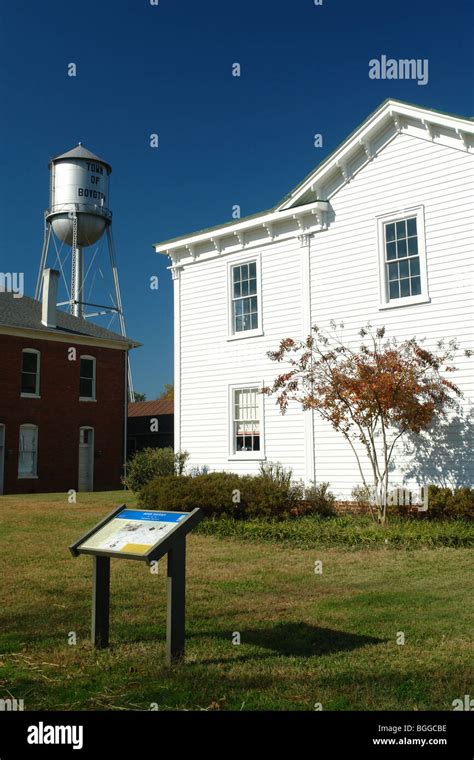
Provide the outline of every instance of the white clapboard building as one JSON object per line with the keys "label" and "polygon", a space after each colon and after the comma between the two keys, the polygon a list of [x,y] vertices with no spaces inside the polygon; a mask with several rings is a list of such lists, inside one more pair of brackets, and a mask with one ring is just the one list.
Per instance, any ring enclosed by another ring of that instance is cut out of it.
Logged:
{"label": "white clapboard building", "polygon": [[[344,438],[312,411],[304,412],[294,403],[283,417],[273,397],[263,397],[258,389],[271,383],[283,367],[266,357],[284,337],[305,338],[314,324],[327,328],[331,319],[345,322],[345,339],[359,343],[358,330],[369,321],[374,327],[385,325],[388,336],[426,338],[425,346],[435,348],[438,338],[457,338],[463,348],[473,347],[474,171],[474,120],[387,99],[330,155],[273,209],[155,245],[156,251],[170,257],[174,289],[175,406],[175,448],[189,450],[191,465],[206,465],[211,469],[255,474],[262,460],[281,463],[306,482],[328,481],[336,494],[344,499],[361,480],[353,453]],[[429,482],[472,483],[472,420],[473,378],[470,359],[459,358],[457,375],[451,377],[465,393],[462,408],[415,451],[400,450],[391,480],[394,485]],[[396,241],[398,249],[397,267],[390,266]]]}

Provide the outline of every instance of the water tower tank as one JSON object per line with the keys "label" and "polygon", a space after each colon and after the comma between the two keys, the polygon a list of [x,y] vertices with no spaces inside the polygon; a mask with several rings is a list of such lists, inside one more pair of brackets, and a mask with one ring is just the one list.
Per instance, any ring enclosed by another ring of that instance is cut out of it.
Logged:
{"label": "water tower tank", "polygon": [[52,159],[49,165],[51,173],[50,205],[46,217],[57,237],[68,245],[73,243],[73,221],[75,213],[77,220],[77,246],[82,248],[94,244],[102,235],[111,218],[111,213],[108,207],[109,177],[112,170],[109,164],[92,153],[79,143],[77,147]]}

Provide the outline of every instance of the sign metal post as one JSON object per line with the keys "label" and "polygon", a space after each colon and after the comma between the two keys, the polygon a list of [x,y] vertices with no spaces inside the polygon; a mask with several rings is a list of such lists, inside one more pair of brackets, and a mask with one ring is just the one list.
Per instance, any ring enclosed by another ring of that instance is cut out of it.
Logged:
{"label": "sign metal post", "polygon": [[185,562],[186,540],[183,536],[168,553],[167,604],[166,647],[166,664],[170,666],[184,657],[185,643]]}
{"label": "sign metal post", "polygon": [[109,619],[110,597],[110,557],[93,556],[93,579],[92,602],[92,614],[91,637],[92,644],[97,648],[106,648],[109,644]]}

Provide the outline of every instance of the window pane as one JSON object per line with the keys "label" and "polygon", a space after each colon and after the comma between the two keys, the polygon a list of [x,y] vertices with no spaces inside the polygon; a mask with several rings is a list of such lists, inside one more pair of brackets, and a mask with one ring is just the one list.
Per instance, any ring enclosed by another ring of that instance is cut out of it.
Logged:
{"label": "window pane", "polygon": [[236,266],[232,268],[233,272],[233,328],[234,332],[238,332],[256,329],[258,322],[257,277],[257,269],[256,262],[249,262],[249,263]]}
{"label": "window pane", "polygon": [[396,243],[394,242],[392,243],[387,243],[386,250],[387,248],[387,260],[391,260],[396,258]]}
{"label": "window pane", "polygon": [[389,283],[389,293],[390,299],[400,298],[399,297],[399,284],[398,279],[397,281],[393,281]]}
{"label": "window pane", "polygon": [[81,359],[80,368],[80,372],[81,378],[93,378],[94,362],[89,359]]}
{"label": "window pane", "polygon": [[401,297],[405,297],[410,295],[410,281],[407,277],[407,279],[404,279],[400,280],[400,289]]}
{"label": "window pane", "polygon": [[401,220],[403,221],[398,221],[396,224],[396,231],[397,239],[401,238],[406,237],[406,227],[405,220]]}
{"label": "window pane", "polygon": [[37,391],[37,378],[36,374],[22,372],[21,377],[21,393],[28,393],[35,394]]}
{"label": "window pane", "polygon": [[22,372],[29,372],[36,373],[37,369],[38,359],[38,354],[25,351],[22,354]]}
{"label": "window pane", "polygon": [[410,273],[412,277],[421,275],[420,274],[420,270],[419,259],[420,258],[417,257],[410,259]]}
{"label": "window pane", "polygon": [[408,236],[412,236],[417,235],[417,232],[416,217],[414,217],[407,220],[407,232]]}
{"label": "window pane", "polygon": [[392,263],[388,264],[389,280],[394,280],[398,279],[398,265],[395,261],[395,263]]}
{"label": "window pane", "polygon": [[409,277],[409,265],[408,258],[404,260],[400,261],[399,265],[400,277],[401,278],[405,278]]}
{"label": "window pane", "polygon": [[390,224],[386,224],[385,228],[386,230],[386,240],[387,242],[394,241],[395,239],[395,224],[391,223]]}
{"label": "window pane", "polygon": [[412,238],[408,238],[408,251],[409,255],[415,255],[418,253],[417,238],[415,237],[410,237]]}
{"label": "window pane", "polygon": [[92,379],[84,378],[80,378],[80,396],[83,398],[93,398],[93,383]]}
{"label": "window pane", "polygon": [[398,257],[401,258],[406,256],[407,254],[407,244],[406,239],[402,239],[404,240],[398,240],[397,245],[397,249]]}
{"label": "window pane", "polygon": [[420,277],[415,277],[411,278],[411,291],[412,295],[420,295],[421,293],[421,282]]}
{"label": "window pane", "polygon": [[234,451],[256,451],[260,449],[259,436],[259,412],[258,389],[254,388],[234,390]]}

